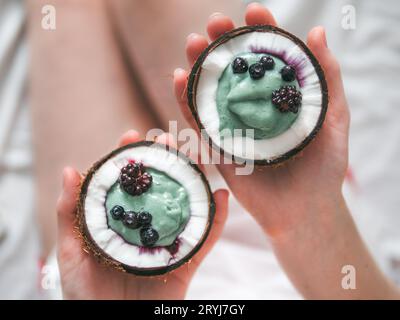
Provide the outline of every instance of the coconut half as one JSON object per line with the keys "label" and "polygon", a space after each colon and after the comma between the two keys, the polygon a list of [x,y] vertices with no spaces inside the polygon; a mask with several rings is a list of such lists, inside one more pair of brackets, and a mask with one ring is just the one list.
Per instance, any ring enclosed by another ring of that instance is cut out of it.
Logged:
{"label": "coconut half", "polygon": [[[82,184],[79,200],[78,216],[79,228],[87,249],[101,261],[120,270],[139,275],[157,275],[166,273],[189,261],[200,248],[207,237],[213,221],[215,209],[214,201],[208,182],[200,169],[185,156],[174,149],[154,142],[144,141],[125,146],[110,153],[94,165],[89,171]],[[130,189],[127,178],[123,176],[125,172],[139,178],[140,183],[146,182],[147,186],[138,192],[136,188]],[[136,174],[131,167],[139,163],[142,172]],[[147,216],[138,224],[140,212],[146,212]],[[118,206],[124,209],[123,218],[118,211]],[[149,229],[153,229],[153,234],[148,233]],[[149,243],[143,241],[158,240]],[[143,238],[147,234],[151,238]]]}
{"label": "coconut half", "polygon": [[[198,58],[189,77],[187,94],[190,108],[203,136],[213,148],[230,157],[235,161],[252,161],[260,165],[273,165],[288,159],[303,149],[316,135],[323,123],[328,105],[328,90],[323,71],[317,60],[304,43],[295,36],[279,28],[268,25],[242,27],[226,33],[210,44]],[[286,101],[295,100],[296,108],[290,109]],[[285,73],[290,68],[294,74],[292,78]],[[289,86],[296,93],[291,93],[290,89],[280,90],[285,86]],[[266,68],[261,68],[260,63]]]}

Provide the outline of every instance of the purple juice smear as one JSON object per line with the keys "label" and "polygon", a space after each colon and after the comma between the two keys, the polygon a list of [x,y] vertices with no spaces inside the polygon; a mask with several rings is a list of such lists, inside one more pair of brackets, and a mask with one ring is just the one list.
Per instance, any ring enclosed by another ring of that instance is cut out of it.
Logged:
{"label": "purple juice smear", "polygon": [[271,55],[276,57],[280,59],[287,65],[291,65],[294,69],[295,67],[297,80],[301,88],[302,86],[303,88],[306,77],[304,73],[305,63],[306,65],[306,60],[302,57],[298,57],[288,56],[288,55],[287,51],[283,50],[280,51],[276,50],[257,47],[251,46],[249,50],[253,53],[261,54],[262,53]]}

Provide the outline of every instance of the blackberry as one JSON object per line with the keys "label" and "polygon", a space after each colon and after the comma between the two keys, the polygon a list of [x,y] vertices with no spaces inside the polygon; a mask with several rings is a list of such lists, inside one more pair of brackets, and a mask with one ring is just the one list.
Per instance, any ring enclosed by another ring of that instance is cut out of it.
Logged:
{"label": "blackberry", "polygon": [[145,227],[140,230],[140,235],[142,244],[147,247],[153,246],[157,241],[159,239],[159,235],[157,231],[154,229],[150,227]]}
{"label": "blackberry", "polygon": [[249,73],[252,79],[256,80],[260,79],[264,76],[265,72],[265,70],[262,64],[260,63],[253,63],[249,68]]}
{"label": "blackberry", "polygon": [[140,227],[140,224],[138,219],[138,215],[136,212],[132,211],[126,211],[123,220],[123,224],[127,227],[131,229],[136,229]]}
{"label": "blackberry", "polygon": [[233,73],[245,73],[248,69],[248,65],[247,61],[244,58],[238,57],[233,60],[232,65]]}
{"label": "blackberry", "polygon": [[285,81],[290,82],[296,79],[296,70],[291,66],[284,66],[280,71],[282,79]]}
{"label": "blackberry", "polygon": [[287,85],[289,86],[284,86],[279,89],[272,92],[272,99],[271,97],[272,102],[280,111],[284,113],[289,112],[297,113],[301,104],[302,96],[301,92],[297,90],[295,86],[291,86]]}
{"label": "blackberry", "polygon": [[152,216],[149,212],[145,211],[142,211],[138,213],[138,220],[141,226],[147,226],[151,224],[152,220]]}
{"label": "blackberry", "polygon": [[119,220],[124,217],[125,213],[124,207],[117,205],[110,210],[110,213],[113,219],[118,220]]}
{"label": "blackberry", "polygon": [[275,63],[272,57],[270,56],[262,56],[260,59],[259,63],[261,63],[265,70],[272,70],[274,68],[275,64]]}
{"label": "blackberry", "polygon": [[133,196],[140,195],[145,192],[149,189],[152,183],[152,177],[149,173],[145,171],[142,163],[129,163],[121,169],[120,179],[120,184],[124,191]]}

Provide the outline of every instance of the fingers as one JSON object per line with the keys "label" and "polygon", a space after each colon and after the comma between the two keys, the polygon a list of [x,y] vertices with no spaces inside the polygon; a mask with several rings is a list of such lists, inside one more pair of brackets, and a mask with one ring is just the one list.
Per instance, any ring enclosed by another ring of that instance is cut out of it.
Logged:
{"label": "fingers", "polygon": [[246,7],[245,20],[247,25],[256,25],[267,24],[271,25],[276,26],[277,24],[271,12],[266,8],[262,5],[258,3],[251,3]]}
{"label": "fingers", "polygon": [[140,140],[140,136],[138,132],[134,130],[129,130],[121,136],[118,143],[118,147],[121,147],[131,143],[134,143]]}
{"label": "fingers", "polygon": [[[187,72],[182,69],[176,69],[174,75],[174,83],[175,95],[181,107],[183,113],[187,121],[193,124],[193,120],[187,107],[186,92],[187,76],[188,76]],[[212,42],[213,41],[223,34],[233,29],[234,25],[232,19],[218,12],[210,15],[207,27],[207,32]],[[270,11],[260,4],[256,3],[252,3],[247,6],[245,20],[248,25],[267,24],[276,25],[276,21]],[[196,33],[192,33],[187,37],[186,44],[186,54],[189,65],[192,66],[201,53],[206,49],[209,43],[205,37]]]}
{"label": "fingers", "polygon": [[343,89],[341,76],[340,69],[339,65],[335,58],[331,53],[327,46],[327,42],[324,28],[319,26],[313,28],[309,33],[307,39],[307,43],[309,47],[316,57],[320,63],[324,70],[326,78],[328,82],[330,93],[335,97],[343,94]]}
{"label": "fingers", "polygon": [[81,176],[74,168],[66,167],[63,172],[63,189],[57,203],[58,227],[58,232],[59,242],[61,242],[66,238],[75,237],[74,232],[74,226],[76,214],[77,202],[81,180]]}
{"label": "fingers", "polygon": [[[207,26],[207,32],[212,42],[224,33],[233,29],[234,27],[233,21],[228,17],[220,13],[215,13],[210,16]],[[188,62],[192,66],[202,51],[207,48],[208,44],[207,39],[203,36],[195,33],[191,33],[187,38],[186,45],[186,54]]]}
{"label": "fingers", "polygon": [[349,118],[349,112],[345,96],[339,63],[328,48],[325,31],[323,27],[318,26],[312,29],[308,34],[307,43],[310,49],[316,57],[323,69],[328,86],[329,96],[329,105],[328,118],[336,122],[337,124],[342,123],[348,126]]}
{"label": "fingers", "polygon": [[209,20],[207,26],[207,32],[211,40],[212,41],[216,40],[218,37],[234,28],[234,25],[232,19],[218,12],[213,14],[209,17]]}
{"label": "fingers", "polygon": [[204,258],[213,247],[220,237],[222,233],[227,217],[228,213],[228,206],[229,194],[228,190],[224,189],[220,189],[214,192],[214,198],[216,206],[214,221],[209,235],[206,241],[203,246],[198,253],[193,259],[192,261],[196,266],[199,265]]}
{"label": "fingers", "polygon": [[[118,146],[121,147],[131,143],[134,143],[140,141],[140,136],[138,132],[134,130],[130,130],[123,134],[119,140]],[[165,144],[175,148],[177,147],[175,141],[174,137],[169,133],[164,133],[159,136],[154,140],[158,143]]]}
{"label": "fingers", "polygon": [[[138,132],[134,130],[129,130],[120,137],[118,144],[119,147],[121,147],[128,144],[133,143],[140,141],[140,136]],[[166,144],[175,148],[176,148],[176,144],[172,135],[172,134],[168,133],[164,133],[154,139],[157,143]]]}
{"label": "fingers", "polygon": [[[276,25],[276,21],[270,11],[262,5],[258,3],[252,3],[247,6],[245,17],[246,23],[248,25],[254,25],[265,24]],[[218,12],[210,16],[207,26],[207,32],[212,42],[213,41],[223,34],[233,29],[234,25],[232,19]],[[186,53],[187,59],[190,65],[193,65],[196,60],[203,50],[208,46],[208,42],[205,37],[195,33],[193,33],[188,36],[186,44]]]}
{"label": "fingers", "polygon": [[186,45],[186,53],[187,59],[190,65],[192,66],[195,62],[198,57],[204,49],[208,46],[208,42],[206,38],[203,36],[195,33],[191,33],[187,38]]}

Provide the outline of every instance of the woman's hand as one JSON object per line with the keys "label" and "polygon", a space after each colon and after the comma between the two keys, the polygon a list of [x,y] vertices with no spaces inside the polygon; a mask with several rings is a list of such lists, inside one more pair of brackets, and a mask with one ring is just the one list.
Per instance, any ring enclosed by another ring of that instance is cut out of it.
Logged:
{"label": "woman's hand", "polygon": [[[322,65],[328,83],[329,93],[329,106],[326,120],[316,139],[295,159],[287,162],[276,168],[264,168],[256,167],[254,173],[250,175],[235,175],[235,165],[220,164],[219,169],[235,196],[246,209],[251,213],[271,237],[276,237],[316,218],[313,214],[317,211],[319,206],[325,206],[329,201],[332,205],[341,200],[341,189],[348,163],[348,148],[349,112],[343,88],[339,66],[335,58],[327,47],[324,29],[320,27],[316,27],[309,32],[307,44]],[[176,69],[174,73],[174,85],[176,97],[186,118],[195,127],[187,102],[186,91],[188,72],[182,69]],[[267,9],[260,4],[254,3],[247,7],[245,18],[247,25],[267,24],[276,25],[275,19]],[[214,40],[225,32],[232,30],[234,25],[231,19],[218,13],[210,16],[207,26],[207,30],[210,40]],[[199,55],[209,44],[206,38],[197,34],[192,34],[187,37],[186,54],[191,67]]]}
{"label": "woman's hand", "polygon": [[[120,272],[99,264],[90,254],[83,251],[82,243],[77,234],[75,225],[77,198],[82,177],[77,171],[71,168],[65,168],[63,174],[63,190],[57,205],[58,219],[58,259],[61,276],[61,280],[64,298],[69,299],[183,299],[194,273],[205,256],[209,252],[220,236],[227,216],[228,200],[228,192],[224,190],[217,190],[214,194],[216,205],[216,213],[214,223],[208,238],[203,246],[190,262],[163,276],[142,277]],[[138,141],[140,136],[134,131],[129,131],[121,137],[119,146]],[[156,141],[160,143],[170,143],[169,135],[160,135]]]}
{"label": "woman's hand", "polygon": [[[343,199],[341,190],[348,164],[348,140],[350,116],[342,83],[339,65],[327,46],[324,28],[316,27],[309,32],[307,42],[308,46],[317,58],[324,70],[329,92],[329,105],[325,122],[316,139],[295,159],[287,162],[276,168],[255,168],[255,172],[247,176],[235,176],[235,165],[219,164],[219,169],[235,196],[247,210],[251,213],[271,239],[274,250],[288,276],[304,297],[317,299],[364,298],[398,298],[399,294],[396,288],[383,276],[365,247]],[[196,127],[187,103],[186,91],[188,72],[182,69],[176,69],[174,75],[174,86],[176,97],[187,119]],[[247,25],[267,24],[276,25],[273,15],[261,4],[253,3],[247,7],[245,18]],[[207,31],[211,41],[234,27],[232,20],[221,14],[213,14],[207,23]],[[186,54],[191,66],[199,55],[207,46],[209,42],[205,37],[192,33],[187,39]],[[342,268],[348,265],[354,266],[356,289],[347,291],[342,285],[343,277]]]}

